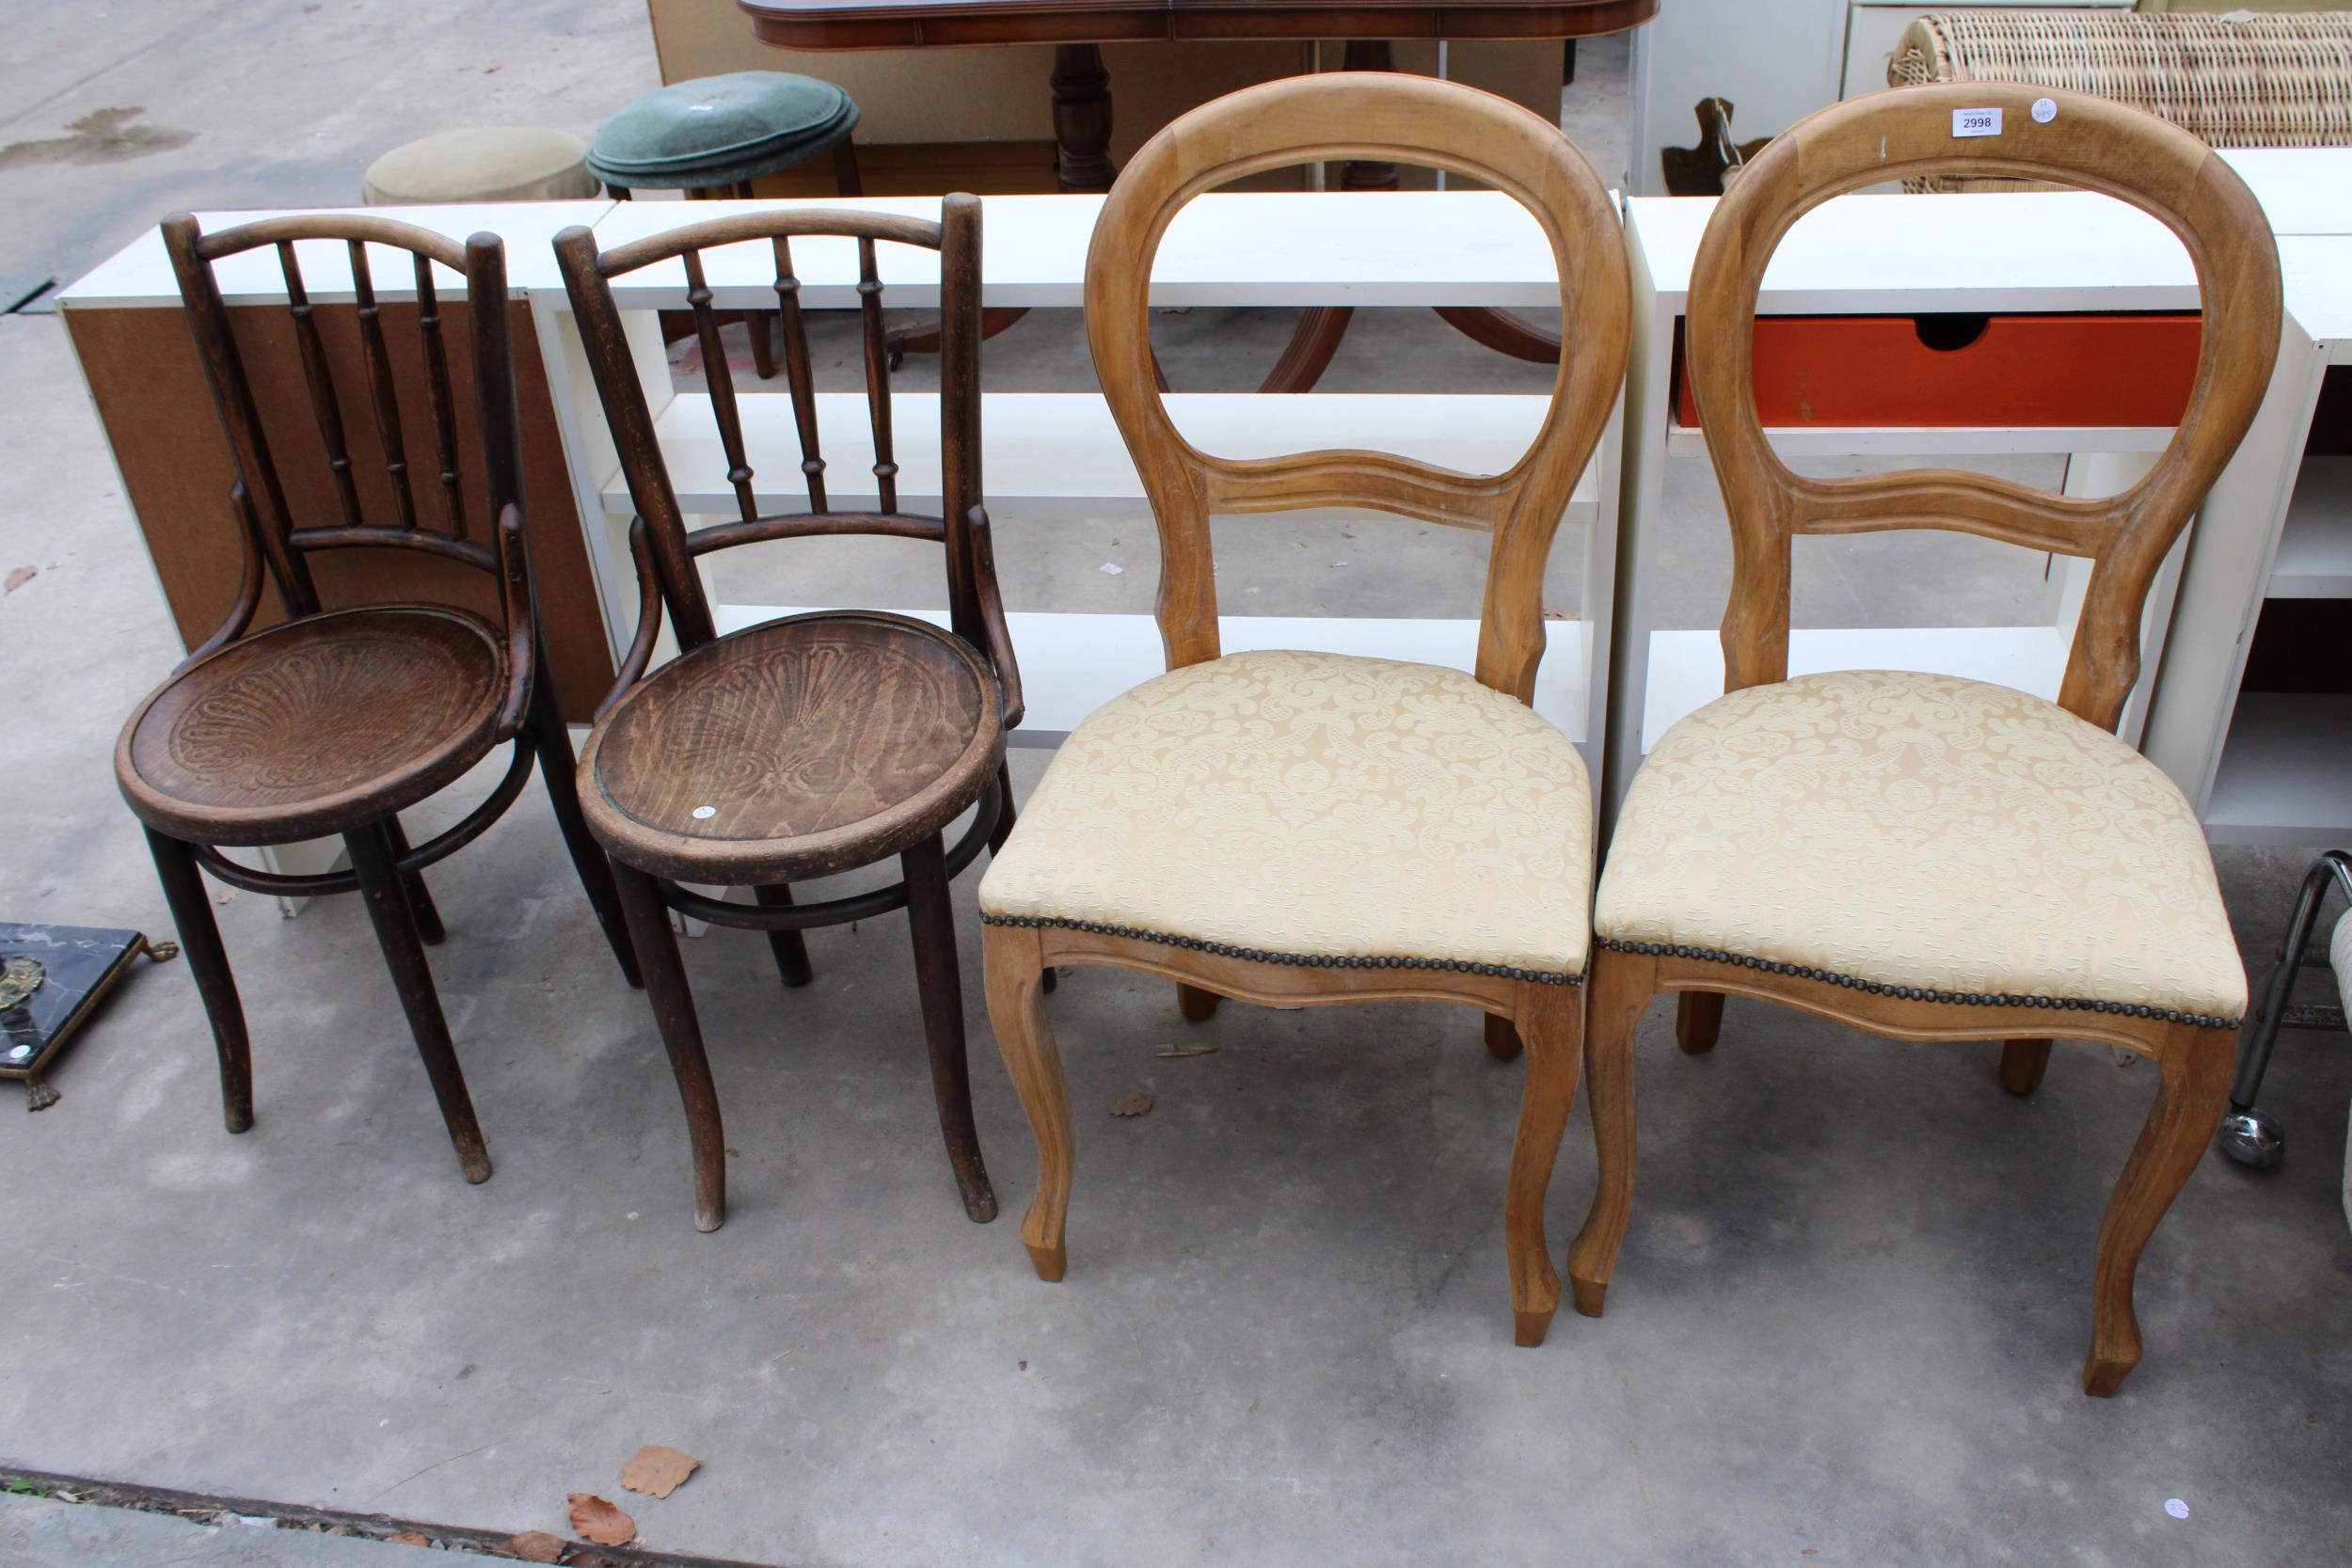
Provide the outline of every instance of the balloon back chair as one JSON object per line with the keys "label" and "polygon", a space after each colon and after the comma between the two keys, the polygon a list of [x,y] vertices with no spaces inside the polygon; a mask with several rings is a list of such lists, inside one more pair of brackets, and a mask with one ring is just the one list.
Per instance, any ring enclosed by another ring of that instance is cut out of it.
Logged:
{"label": "balloon back chair", "polygon": [[[2274,244],[2254,198],[2212,148],[2143,112],[2077,93],[1981,82],[1899,89],[1846,102],[1804,119],[1766,147],[1714,212],[1695,259],[1687,324],[1690,372],[1733,533],[1735,576],[1722,634],[1728,693],[1669,728],[1629,786],[1599,879],[1587,1062],[1601,1184],[1568,1261],[1578,1308],[1597,1316],[1627,1224],[1634,1165],[1633,1048],[1635,1022],[1655,991],[1678,990],[1682,1048],[1696,1053],[1713,1045],[1724,994],[1768,1000],[1902,1040],[2005,1040],[2002,1081],[2019,1094],[2038,1085],[2054,1026],[2154,1059],[2158,1092],[2099,1229],[2087,1392],[2111,1394],[2141,1355],[2131,1286],[2143,1245],[2201,1154],[2219,1117],[2246,983],[2200,823],[2176,786],[2113,732],[2140,670],[2139,627],[2151,578],[2251,421],[2278,350],[2281,290]],[[1778,459],[1760,427],[1752,384],[1752,325],[1766,263],[1793,223],[1826,199],[1864,185],[1939,172],[2055,181],[2116,196],[2161,220],[2188,250],[2203,293],[2202,343],[2187,408],[2169,444],[2139,483],[2108,499],[2069,499],[1992,477],[1931,468],[1828,481],[1798,477]],[[1996,686],[1931,674],[1859,671],[1788,678],[1791,542],[1795,534],[1947,529],[2094,562],[2056,704]],[[1955,143],[1954,110],[1993,108],[2000,135]]]}
{"label": "balloon back chair", "polygon": [[[697,1227],[713,1231],[724,1220],[726,1159],[719,1101],[668,911],[768,933],[784,985],[807,985],[811,974],[803,931],[908,909],[935,1100],[951,1168],[970,1219],[985,1223],[997,1212],[974,1128],[948,880],[1013,826],[1005,738],[1023,715],[1019,677],[997,589],[980,483],[980,201],[961,193],[943,198],[939,222],[858,211],[777,210],[692,223],[599,253],[592,232],[575,226],[555,246],[637,516],[629,529],[643,607],[632,645],[580,757],[581,790],[591,828],[610,852],[654,1011],[688,1113]],[[863,535],[942,545],[950,626],[866,610],[810,612],[720,634],[696,562],[714,551],[768,541]],[[738,518],[690,529],[682,513],[613,293],[612,280],[672,260],[681,263]],[[768,247],[808,511],[763,515],[703,252],[747,242]],[[831,509],[793,242],[856,245],[876,510]],[[884,243],[937,252],[943,316],[939,438],[945,503],[939,517],[900,511],[877,245]],[[897,859],[902,880],[870,891],[797,904],[788,884]],[[686,884],[752,887],[755,904],[716,899]],[[649,670],[666,613],[679,656]],[[975,806],[973,822],[951,848],[942,832]]]}
{"label": "balloon back chair", "polygon": [[[228,498],[243,557],[238,592],[224,622],[131,717],[115,752],[119,785],[146,834],[216,1041],[229,1131],[242,1133],[253,1123],[248,1030],[199,867],[235,888],[278,895],[361,892],[467,1180],[486,1180],[492,1168],[422,950],[445,933],[421,873],[478,837],[520,795],[536,759],[575,867],[626,976],[636,972],[608,866],[585,829],[573,789],[574,759],[541,649],[521,509],[503,251],[497,236],[479,232],[464,243],[382,217],[319,215],[269,219],[207,235],[184,214],[162,228],[237,475]],[[302,438],[281,430],[273,447],[214,265],[263,247],[276,250],[326,478],[292,483],[273,454]],[[394,603],[327,609],[310,565],[315,557],[356,549],[454,563],[489,578],[497,623],[457,604]],[[358,356],[381,471],[359,466],[335,375],[349,341],[322,328],[300,258],[322,245],[348,259]],[[398,818],[508,742],[515,747],[504,779],[457,825],[412,847]],[[276,846],[331,835],[344,839],[352,869],[303,876],[255,869],[223,856],[218,847]],[[472,384],[453,383],[435,267],[464,278]],[[395,351],[373,272],[375,251],[399,252],[413,272],[392,311],[414,314],[415,355]],[[469,390],[479,472],[464,472],[460,389]],[[397,387],[422,366],[423,420],[404,417]],[[286,618],[253,630],[267,578]],[[409,462],[418,421],[430,428],[431,467]],[[327,520],[299,517],[317,496],[332,492]]]}
{"label": "balloon back chair", "polygon": [[[1339,71],[1252,87],[1188,113],[1152,137],[1120,174],[1093,232],[1084,296],[1097,376],[1153,507],[1163,562],[1155,610],[1170,672],[1104,705],[1060,749],[980,888],[990,1017],[1040,1146],[1041,1178],[1022,1235],[1041,1278],[1062,1278],[1073,1139],[1066,1087],[1042,1005],[1041,975],[1051,965],[1113,965],[1178,980],[1187,1017],[1203,1018],[1220,995],[1279,1007],[1406,999],[1455,1002],[1488,1014],[1490,1048],[1527,1056],[1527,1082],[1506,1194],[1507,1243],[1518,1342],[1540,1343],[1560,1291],[1544,1243],[1542,1197],[1577,1085],[1589,924],[1591,804],[1585,769],[1572,743],[1528,706],[1544,639],[1540,580],[1558,521],[1612,410],[1628,360],[1629,290],[1621,229],[1601,181],[1556,126],[1488,94],[1423,77]],[[1526,452],[1502,474],[1471,476],[1375,451],[1325,451],[1243,462],[1199,451],[1176,432],[1156,387],[1146,313],[1152,259],[1170,220],[1200,192],[1269,167],[1350,158],[1429,165],[1505,192],[1534,215],[1557,261],[1565,350],[1543,422]],[[1210,517],[1355,506],[1492,534],[1473,674],[1424,665],[1301,652],[1220,653]]]}

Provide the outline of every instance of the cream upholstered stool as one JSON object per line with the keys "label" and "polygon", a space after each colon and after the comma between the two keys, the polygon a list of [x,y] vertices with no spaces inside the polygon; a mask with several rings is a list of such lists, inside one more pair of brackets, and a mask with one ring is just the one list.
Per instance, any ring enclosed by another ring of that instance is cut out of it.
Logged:
{"label": "cream upholstered stool", "polygon": [[[2139,673],[2137,631],[2153,575],[2251,422],[2276,357],[2281,309],[2278,256],[2262,213],[2237,174],[2188,133],[2108,101],[2048,88],[1977,83],[1910,88],[1851,101],[1804,119],[1765,147],[1714,211],[1693,262],[1686,332],[1689,371],[1731,526],[1736,569],[1722,637],[1729,694],[1672,725],[1645,762],[1623,801],[1597,893],[1586,1061],[1601,1180],[1568,1262],[1579,1310],[1598,1315],[1628,1221],[1634,1166],[1633,1047],[1636,1021],[1656,990],[1679,990],[1684,1049],[1712,1047],[1725,992],[1775,1001],[1899,1039],[2006,1041],[2002,1081],[2020,1094],[2038,1085],[2054,1032],[2106,1042],[2155,1059],[2158,1096],[2109,1203],[2098,1241],[2086,1392],[2110,1395],[2142,1355],[2131,1291],[2140,1251],[2206,1147],[2221,1111],[2246,983],[2198,819],[2170,780],[2111,733]],[[2131,202],[2168,225],[2195,261],[2204,306],[2198,379],[2173,439],[2140,483],[2108,499],[2064,498],[1986,476],[1931,468],[1830,481],[1799,477],[1779,461],[1759,426],[1751,346],[1760,278],[1780,239],[1802,215],[1839,193],[1888,179],[1991,172],[2088,185]],[[1883,671],[1787,677],[1792,535],[1918,528],[1954,530],[2095,562],[2057,704],[1972,680]],[[1998,140],[1952,140],[1959,109],[1992,110],[2006,129]]]}
{"label": "cream upholstered stool", "polygon": [[370,165],[363,181],[363,199],[371,206],[580,198],[596,196],[598,182],[587,165],[588,143],[571,133],[546,127],[506,126],[455,129],[436,134],[390,150]]}
{"label": "cream upholstered stool", "polygon": [[[1171,670],[1097,709],[1062,746],[979,887],[990,1017],[1040,1146],[1041,1178],[1022,1235],[1041,1278],[1063,1277],[1072,1142],[1068,1095],[1041,1001],[1041,976],[1050,965],[1112,965],[1178,980],[1189,1017],[1205,1017],[1220,995],[1282,1006],[1406,999],[1451,1001],[1486,1013],[1489,1049],[1528,1063],[1503,1209],[1518,1340],[1540,1343],[1560,1294],[1544,1237],[1543,1196],[1578,1083],[1591,868],[1591,794],[1577,748],[1527,705],[1544,640],[1540,589],[1550,540],[1616,399],[1629,351],[1629,285],[1620,227],[1594,168],[1554,125],[1488,94],[1422,77],[1338,71],[1256,86],[1187,113],[1151,139],[1117,181],[1092,233],[1084,306],[1098,379],[1152,502],[1163,563],[1156,610]],[[1152,259],[1165,226],[1195,193],[1309,153],[1432,165],[1515,196],[1543,226],[1559,269],[1565,343],[1547,416],[1525,455],[1502,475],[1469,476],[1385,453],[1347,450],[1237,462],[1195,451],[1175,431],[1156,388],[1146,310]],[[1209,517],[1326,507],[1363,508],[1492,534],[1475,672],[1301,651],[1220,655]]]}

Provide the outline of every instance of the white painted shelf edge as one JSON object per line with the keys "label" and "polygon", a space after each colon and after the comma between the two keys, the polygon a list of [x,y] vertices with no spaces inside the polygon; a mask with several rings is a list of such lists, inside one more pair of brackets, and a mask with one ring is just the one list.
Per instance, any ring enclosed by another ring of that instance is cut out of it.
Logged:
{"label": "white painted shelf edge", "polygon": [[[1544,394],[1168,394],[1165,404],[1181,433],[1204,451],[1249,459],[1339,446],[1407,453],[1467,473],[1501,472],[1521,456],[1549,404]],[[1143,503],[1143,485],[1100,393],[983,393],[983,488],[993,511],[1019,505],[1025,515]],[[657,434],[683,509],[690,514],[732,515],[738,509],[707,394],[678,394],[657,420]],[[738,396],[755,499],[764,511],[807,502],[789,395],[761,392]],[[876,494],[872,434],[865,393],[818,393],[818,420],[830,505],[871,506]],[[935,510],[941,499],[938,394],[894,393],[893,430],[900,509]],[[1589,466],[1572,495],[1567,521],[1590,524],[1597,514],[1597,476]],[[606,510],[625,516],[633,509],[617,467],[599,484]]]}
{"label": "white painted shelf edge", "polygon": [[2352,844],[2352,695],[2240,692],[2204,816],[2208,834],[2214,842],[2285,846]]}
{"label": "white painted shelf edge", "polygon": [[[1942,456],[2113,452],[2161,452],[2172,438],[2174,427],[1772,427],[1765,432],[1770,443],[1784,457],[1894,455]],[[1666,443],[1668,454],[1678,457],[1705,456],[1708,451],[1702,430],[1669,424]]]}
{"label": "white painted shelf edge", "polygon": [[[1022,673],[1028,714],[1013,743],[1052,744],[1105,702],[1166,671],[1164,649],[1154,618],[1140,613],[1015,612],[1007,616]],[[1479,623],[1473,619],[1410,619],[1221,616],[1218,628],[1223,652],[1300,649],[1425,663],[1470,672],[1474,666]],[[1547,651],[1539,666],[1533,707],[1592,755],[1587,736],[1591,624],[1579,619],[1547,622]],[[805,613],[808,608],[721,604],[715,612],[722,634],[787,615]],[[946,626],[945,610],[906,610],[895,611]]]}
{"label": "white painted shelf edge", "polygon": [[2277,598],[2352,598],[2352,457],[2313,457],[2304,459],[2287,512],[2266,596]]}

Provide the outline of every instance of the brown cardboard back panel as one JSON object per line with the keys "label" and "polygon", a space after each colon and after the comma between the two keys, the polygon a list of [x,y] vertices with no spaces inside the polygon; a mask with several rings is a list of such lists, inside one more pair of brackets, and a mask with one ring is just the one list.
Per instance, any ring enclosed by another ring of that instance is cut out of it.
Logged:
{"label": "brown cardboard back panel", "polygon": [[[228,496],[236,474],[185,320],[176,309],[68,307],[63,315],[183,641],[191,646],[212,633],[235,599],[240,563]],[[559,699],[573,722],[586,722],[612,679],[612,666],[529,308],[518,301],[508,307],[516,372],[525,512],[541,618]],[[301,527],[342,521],[286,307],[257,304],[231,308],[238,344],[287,497]],[[497,620],[496,586],[487,576],[454,563],[392,551],[333,551],[310,556],[315,580],[327,607],[416,599],[457,604]],[[315,314],[334,375],[365,521],[393,519],[390,487],[375,433],[353,305],[320,304]],[[386,302],[383,314],[420,525],[448,528],[414,304]],[[464,347],[469,341],[467,304],[444,301],[444,337],[451,345],[467,536],[487,543],[475,399]],[[257,626],[281,619],[274,595],[265,594]]]}

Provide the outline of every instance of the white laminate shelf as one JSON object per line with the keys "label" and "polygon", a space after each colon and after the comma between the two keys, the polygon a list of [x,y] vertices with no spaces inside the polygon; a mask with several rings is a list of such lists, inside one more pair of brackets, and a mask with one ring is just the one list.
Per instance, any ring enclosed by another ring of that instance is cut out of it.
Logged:
{"label": "white laminate shelf", "polygon": [[2352,598],[2352,457],[2314,457],[2305,459],[2285,518],[2267,594],[2274,598]]}
{"label": "white laminate shelf", "polygon": [[[1533,309],[1560,304],[1557,267],[1539,224],[1517,200],[1493,191],[1367,193],[1216,192],[1194,199],[1171,220],[1152,263],[1151,303],[1167,307],[1411,306],[1436,304]],[[1089,245],[1104,198],[1085,194],[983,197],[983,300],[991,307],[1074,308],[1081,303]],[[937,197],[617,203],[596,230],[606,249],[695,221],[783,209],[853,209],[936,221]],[[720,309],[773,307],[775,264],[768,244],[752,241],[704,252],[705,275]],[[791,242],[802,303],[811,308],[855,307],[858,266],[854,241],[814,236]],[[937,253],[903,244],[876,247],[885,306],[935,308],[938,297]],[[682,263],[671,259],[613,279],[615,298],[624,309],[682,309],[685,286]]]}
{"label": "white laminate shelf", "polygon": [[[1773,450],[1784,458],[1838,456],[1949,456],[2108,452],[2160,452],[2174,436],[2173,427],[1769,427],[1764,431]],[[1667,452],[1677,457],[1705,455],[1708,448],[1701,429],[1670,425],[1667,434]]]}
{"label": "white laminate shelf", "polygon": [[[2070,637],[2054,626],[1919,628],[1795,628],[1789,633],[1788,673],[1791,676],[1844,670],[1892,670],[1952,675],[2001,685],[2055,702],[2070,651]],[[1718,630],[1658,630],[1651,634],[1640,745],[1645,756],[1674,722],[1724,694],[1724,667]]]}
{"label": "white laminate shelf", "polygon": [[2352,842],[2352,695],[2244,692],[2239,696],[2204,816],[2208,836],[2216,842],[2290,846]]}
{"label": "white laminate shelf", "polygon": [[[553,235],[571,226],[593,226],[617,204],[603,198],[571,200],[409,206],[205,212],[195,214],[205,234],[273,217],[362,216],[402,222],[461,244],[473,232],[489,231],[502,238],[510,293],[517,296],[535,291],[564,292],[552,249]],[[180,308],[183,302],[159,228],[151,228],[60,293],[68,309]],[[283,303],[287,292],[276,249],[265,246],[224,258],[214,266],[216,284],[230,304]],[[346,303],[355,296],[348,250],[342,241],[305,241],[296,245],[297,263],[310,296],[317,303]],[[372,279],[380,299],[406,299],[415,296],[413,264],[405,252],[373,245],[367,248]],[[444,299],[462,296],[464,277],[436,265],[436,285]]]}
{"label": "white laminate shelf", "polygon": [[[1338,447],[1401,452],[1467,473],[1502,472],[1523,453],[1550,402],[1547,396],[1516,394],[1178,394],[1164,399],[1179,432],[1202,450],[1224,457],[1257,458]],[[983,493],[1000,515],[1016,506],[1024,516],[1080,516],[1144,503],[1142,483],[1100,393],[983,393]],[[738,502],[725,479],[728,466],[707,394],[677,395],[657,419],[657,434],[682,509],[689,514],[734,515]],[[789,396],[780,393],[742,393],[738,399],[756,503],[764,513],[803,508],[808,501]],[[818,393],[818,422],[830,507],[855,510],[875,505],[874,446],[865,393]],[[935,511],[942,500],[937,394],[898,392],[893,399],[893,441],[900,510]],[[1589,467],[1573,492],[1566,521],[1591,524],[1598,510],[1596,476]],[[600,486],[607,511],[625,515],[632,510],[624,478],[616,468]]]}
{"label": "white laminate shelf", "polygon": [[[1026,714],[1014,744],[1050,745],[1104,703],[1166,671],[1165,651],[1154,618],[1141,613],[1012,612],[1006,616],[1022,671]],[[1426,663],[1468,672],[1474,669],[1479,623],[1475,619],[1228,616],[1219,617],[1220,647],[1227,654],[1273,649],[1298,649]],[[1547,649],[1539,664],[1532,706],[1574,741],[1587,744],[1592,623],[1581,620],[1547,620]],[[788,607],[720,604],[714,612],[722,634],[805,610]],[[946,610],[912,610],[898,611],[946,626]]]}
{"label": "white laminate shelf", "polygon": [[[2159,221],[2117,199],[2094,193],[2060,191],[1952,195],[1855,194],[1834,198],[1802,218],[1784,237],[1766,268],[1757,303],[1762,314],[1854,314],[1956,311],[2006,313],[2187,310],[2200,307],[2194,267],[2179,241]],[[1642,198],[1627,202],[1629,223],[1638,232],[1640,259],[1663,307],[1680,312],[1700,241],[1717,198]]]}

